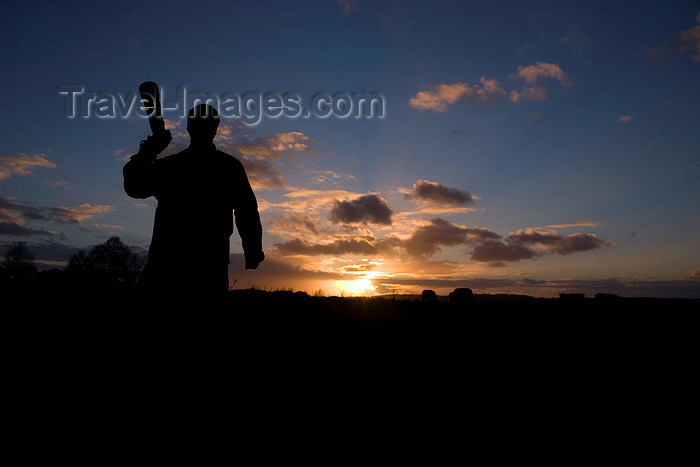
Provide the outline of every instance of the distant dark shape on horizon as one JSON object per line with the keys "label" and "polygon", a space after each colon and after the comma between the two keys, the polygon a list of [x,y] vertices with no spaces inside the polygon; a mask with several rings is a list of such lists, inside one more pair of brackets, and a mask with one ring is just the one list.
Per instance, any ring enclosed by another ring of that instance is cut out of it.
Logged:
{"label": "distant dark shape on horizon", "polygon": [[619,295],[608,293],[596,293],[595,296],[596,301],[598,301],[604,303],[613,303],[617,302],[621,300],[621,298]]}
{"label": "distant dark shape on horizon", "polygon": [[123,168],[124,188],[129,197],[142,199],[154,196],[157,200],[152,239],[141,283],[148,290],[180,292],[190,290],[205,293],[219,293],[228,290],[229,241],[235,224],[242,241],[246,269],[255,269],[265,259],[262,247],[262,228],[256,198],[243,167],[237,158],[216,149],[213,141],[219,125],[218,112],[211,106],[204,104],[192,108],[188,114],[187,129],[190,136],[190,145],[186,150],[157,160],[157,156],[167,147],[172,138],[168,130],[154,130],[154,134],[141,143],[139,151]]}
{"label": "distant dark shape on horizon", "polygon": [[421,301],[424,303],[436,303],[437,299],[436,291],[427,289],[422,291],[421,297]]}
{"label": "distant dark shape on horizon", "polygon": [[469,288],[457,288],[449,294],[450,303],[456,305],[470,305],[474,303],[474,298],[473,291]]}
{"label": "distant dark shape on horizon", "polygon": [[585,302],[585,294],[581,293],[559,293],[559,299],[562,303],[575,304],[579,304]]}

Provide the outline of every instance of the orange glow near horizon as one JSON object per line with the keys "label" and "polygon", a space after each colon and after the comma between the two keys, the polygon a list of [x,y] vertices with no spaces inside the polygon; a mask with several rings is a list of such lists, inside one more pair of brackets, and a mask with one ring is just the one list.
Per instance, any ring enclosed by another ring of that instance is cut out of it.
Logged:
{"label": "orange glow near horizon", "polygon": [[372,282],[372,281],[366,278],[356,278],[358,279],[342,280],[337,280],[333,281],[332,286],[334,290],[331,294],[337,294],[345,296],[369,296],[376,295],[376,287]]}

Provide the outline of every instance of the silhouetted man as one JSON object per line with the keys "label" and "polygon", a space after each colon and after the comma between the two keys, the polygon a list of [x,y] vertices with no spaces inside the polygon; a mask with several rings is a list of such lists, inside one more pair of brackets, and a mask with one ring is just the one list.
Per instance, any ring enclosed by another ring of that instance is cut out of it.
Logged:
{"label": "silhouetted man", "polygon": [[241,163],[234,157],[216,149],[213,143],[219,124],[218,114],[212,106],[202,104],[191,109],[188,115],[187,130],[190,136],[190,146],[181,152],[159,159],[155,157],[166,148],[171,139],[170,134],[149,136],[147,140],[142,142],[138,153],[123,168],[125,192],[132,198],[156,197],[157,201],[152,239],[142,281],[147,290],[177,295],[181,293],[195,292],[203,297],[228,290],[229,239],[233,232],[233,216],[242,241],[246,269],[255,269],[264,258],[262,247],[262,230],[256,198]]}

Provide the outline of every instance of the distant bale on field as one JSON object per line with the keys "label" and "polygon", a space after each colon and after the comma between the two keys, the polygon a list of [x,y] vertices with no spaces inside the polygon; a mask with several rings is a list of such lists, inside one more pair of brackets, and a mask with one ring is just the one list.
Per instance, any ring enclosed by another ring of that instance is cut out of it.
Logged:
{"label": "distant bale on field", "polygon": [[469,305],[474,303],[474,296],[472,290],[469,288],[457,288],[449,294],[450,303],[457,305]]}
{"label": "distant bale on field", "polygon": [[437,299],[436,291],[427,289],[422,291],[421,296],[421,301],[424,303],[436,303]]}

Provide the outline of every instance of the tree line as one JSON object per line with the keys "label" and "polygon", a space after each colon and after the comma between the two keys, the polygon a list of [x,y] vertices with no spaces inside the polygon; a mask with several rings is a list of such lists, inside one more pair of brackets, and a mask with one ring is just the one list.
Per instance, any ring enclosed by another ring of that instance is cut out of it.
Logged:
{"label": "tree line", "polygon": [[0,268],[0,282],[6,285],[65,281],[80,283],[97,287],[129,287],[136,284],[145,263],[145,258],[136,254],[133,249],[121,241],[119,237],[113,236],[103,243],[93,247],[88,251],[82,250],[71,256],[64,269],[54,268],[39,272],[33,259],[35,255],[30,250],[26,242],[12,242],[6,248]]}

